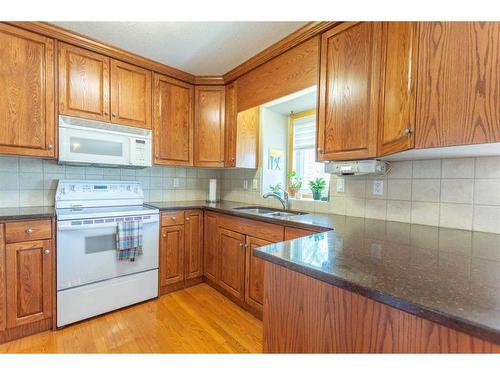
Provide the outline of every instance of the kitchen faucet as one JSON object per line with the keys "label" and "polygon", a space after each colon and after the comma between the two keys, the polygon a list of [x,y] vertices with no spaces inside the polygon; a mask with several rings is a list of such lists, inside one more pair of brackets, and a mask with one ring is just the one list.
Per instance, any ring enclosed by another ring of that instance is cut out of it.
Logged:
{"label": "kitchen faucet", "polygon": [[263,195],[263,198],[267,198],[272,197],[279,200],[280,201],[282,205],[284,210],[287,211],[289,208],[289,196],[288,192],[282,189],[279,189],[283,192],[284,198],[283,198],[279,195],[278,194],[273,192],[269,192]]}

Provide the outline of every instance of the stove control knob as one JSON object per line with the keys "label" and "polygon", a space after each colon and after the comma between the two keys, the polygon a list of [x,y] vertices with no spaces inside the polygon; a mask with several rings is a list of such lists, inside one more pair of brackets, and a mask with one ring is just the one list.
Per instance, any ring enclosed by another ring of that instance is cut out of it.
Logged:
{"label": "stove control knob", "polygon": [[127,191],[131,191],[131,186],[129,185],[127,185]]}
{"label": "stove control knob", "polygon": [[61,189],[61,194],[65,195],[64,194],[66,193],[66,189],[67,188],[63,187]]}
{"label": "stove control knob", "polygon": [[70,185],[70,189],[71,191],[75,191],[76,189],[75,185]]}

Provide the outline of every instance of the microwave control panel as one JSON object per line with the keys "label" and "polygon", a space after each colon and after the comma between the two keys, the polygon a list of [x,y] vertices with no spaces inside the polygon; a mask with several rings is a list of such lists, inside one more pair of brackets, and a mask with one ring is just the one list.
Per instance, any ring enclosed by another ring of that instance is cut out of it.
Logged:
{"label": "microwave control panel", "polygon": [[145,166],[150,164],[149,157],[148,159],[149,153],[147,152],[148,146],[150,149],[150,142],[146,140],[142,139],[134,139],[133,146],[133,158],[132,163],[135,165],[143,165]]}

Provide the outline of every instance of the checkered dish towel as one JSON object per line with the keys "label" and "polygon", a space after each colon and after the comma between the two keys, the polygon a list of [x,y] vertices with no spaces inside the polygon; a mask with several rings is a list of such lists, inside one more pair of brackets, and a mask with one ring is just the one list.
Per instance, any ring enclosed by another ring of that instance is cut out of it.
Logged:
{"label": "checkered dish towel", "polygon": [[127,260],[134,261],[136,257],[143,254],[142,243],[143,245],[143,224],[142,220],[136,220],[132,221],[124,221],[118,223],[117,238],[117,244],[118,260]]}

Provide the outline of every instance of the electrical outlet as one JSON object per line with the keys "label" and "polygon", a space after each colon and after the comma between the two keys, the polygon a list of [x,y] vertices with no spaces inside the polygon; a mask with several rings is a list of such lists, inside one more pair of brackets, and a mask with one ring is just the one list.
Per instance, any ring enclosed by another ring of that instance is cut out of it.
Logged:
{"label": "electrical outlet", "polygon": [[178,188],[180,185],[179,178],[174,178],[173,181],[173,186],[174,188]]}
{"label": "electrical outlet", "polygon": [[244,190],[248,190],[248,180],[244,179],[243,182],[243,188]]}
{"label": "electrical outlet", "polygon": [[345,180],[342,178],[338,179],[337,180],[336,189],[338,193],[344,193],[345,191]]}
{"label": "electrical outlet", "polygon": [[257,191],[258,187],[258,181],[257,179],[253,179],[252,182],[252,190]]}
{"label": "electrical outlet", "polygon": [[383,181],[379,180],[374,180],[373,183],[373,195],[375,195],[382,196],[383,194],[384,189],[384,185]]}

